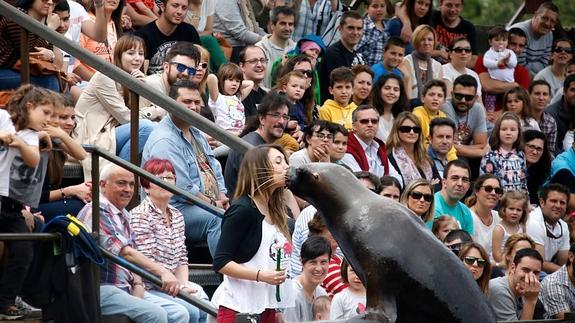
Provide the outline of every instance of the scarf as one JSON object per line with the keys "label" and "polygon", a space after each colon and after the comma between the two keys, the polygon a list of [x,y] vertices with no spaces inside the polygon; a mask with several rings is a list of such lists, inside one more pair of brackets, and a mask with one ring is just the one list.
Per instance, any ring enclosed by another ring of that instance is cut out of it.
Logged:
{"label": "scarf", "polygon": [[[417,86],[418,92],[418,96],[421,96],[423,92],[423,88],[425,84],[433,78],[432,61],[430,54],[425,54],[419,53],[416,49],[411,54],[413,58],[413,65],[415,76],[415,81]],[[419,66],[420,61],[427,61],[427,69],[423,75],[421,70]]]}
{"label": "scarf", "polygon": [[400,171],[405,185],[407,185],[413,181],[421,178],[431,180],[433,177],[433,173],[432,168],[428,165],[422,169],[419,168],[409,156],[408,156],[403,147],[398,147],[393,149],[392,153]]}

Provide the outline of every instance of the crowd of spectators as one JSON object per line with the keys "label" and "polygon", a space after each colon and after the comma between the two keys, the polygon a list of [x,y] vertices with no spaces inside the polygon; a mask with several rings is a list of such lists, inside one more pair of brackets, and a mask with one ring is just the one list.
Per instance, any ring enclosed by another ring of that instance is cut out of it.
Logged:
{"label": "crowd of spectators", "polygon": [[[22,12],[180,104],[255,147],[244,153],[232,150],[183,119],[142,97],[136,103],[127,87],[34,34],[26,38],[32,64],[51,64],[53,72],[31,74],[30,85],[21,85],[20,27],[7,16],[0,17],[0,82],[4,108],[0,110],[0,233],[37,232],[56,215],[71,214],[91,226],[92,185],[100,186],[100,245],[162,278],[161,289],[109,261],[101,269],[100,305],[103,314],[122,314],[137,322],[206,322],[206,313],[174,296],[179,290],[218,306],[218,322],[235,322],[236,313],[252,313],[262,322],[346,319],[366,312],[366,289],[331,235],[320,211],[288,190],[285,183],[286,168],[315,162],[334,163],[350,170],[371,193],[404,205],[463,263],[500,320],[559,318],[575,310],[575,61],[573,40],[556,31],[560,10],[551,2],[542,3],[531,18],[506,28],[495,26],[488,31],[488,43],[479,45],[476,28],[461,16],[464,0],[439,0],[437,11],[430,0],[402,0],[393,6],[389,0],[365,0],[365,14],[346,9],[341,0],[86,0],[23,0],[13,3]],[[19,297],[34,253],[30,241],[8,241],[0,244],[0,320],[21,318],[38,312]],[[95,145],[129,161],[134,136],[143,169],[225,212],[223,219],[141,177],[139,184],[131,173],[101,159],[99,184],[91,182],[92,160],[80,145]],[[223,281],[210,300],[202,287],[189,281],[187,245],[206,242],[216,271],[224,275]],[[139,205],[127,210],[137,184],[144,188]],[[139,133],[131,134],[131,109],[139,109]],[[66,177],[68,169],[83,169],[81,178]]]}

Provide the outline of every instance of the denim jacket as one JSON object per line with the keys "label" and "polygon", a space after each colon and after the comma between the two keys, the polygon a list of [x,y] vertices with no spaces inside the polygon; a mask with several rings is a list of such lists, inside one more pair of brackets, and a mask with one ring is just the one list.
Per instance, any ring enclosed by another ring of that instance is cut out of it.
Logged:
{"label": "denim jacket", "polygon": [[[171,161],[175,169],[176,175],[176,186],[195,195],[199,192],[204,192],[204,184],[201,179],[199,165],[192,144],[185,139],[181,130],[175,126],[170,116],[166,115],[150,135],[144,147],[142,159],[142,166],[148,160],[154,157],[162,159],[167,159]],[[219,191],[223,193],[227,193],[224,181],[221,165],[216,159],[204,135],[196,128],[190,126],[190,131],[207,156],[208,161],[216,177]],[[177,202],[186,203],[186,199],[177,195],[172,198],[172,202]]]}

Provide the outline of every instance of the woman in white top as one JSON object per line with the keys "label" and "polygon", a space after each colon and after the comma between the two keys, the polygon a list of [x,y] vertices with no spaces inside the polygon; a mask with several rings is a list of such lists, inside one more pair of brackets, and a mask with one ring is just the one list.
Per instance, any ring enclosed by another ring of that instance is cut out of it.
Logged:
{"label": "woman in white top", "polygon": [[409,106],[403,82],[401,78],[395,74],[390,73],[380,77],[373,87],[371,92],[372,98],[372,105],[376,108],[380,115],[379,121],[379,125],[376,137],[386,143],[394,121],[395,117],[400,113],[404,111],[408,111]]}
{"label": "woman in white top", "polygon": [[500,219],[495,208],[498,204],[503,192],[498,177],[490,173],[486,173],[478,177],[474,184],[474,195],[468,198],[466,202],[470,209],[472,216],[474,229],[473,240],[483,246],[489,255],[492,260],[491,250],[492,252],[492,234],[495,227]]}
{"label": "woman in white top", "polygon": [[454,80],[459,76],[465,74],[471,75],[476,79],[478,84],[477,91],[477,96],[478,100],[481,100],[482,89],[478,74],[474,71],[466,67],[470,60],[472,55],[470,42],[464,36],[453,40],[448,49],[449,53],[450,62],[442,66],[443,78],[446,83],[448,91],[447,95],[451,98],[451,94]]}
{"label": "woman in white top", "polygon": [[285,177],[288,166],[286,157],[282,148],[277,145],[262,145],[251,149],[245,155],[239,171],[238,180],[233,203],[226,212],[222,221],[221,235],[214,258],[213,268],[224,275],[224,280],[218,289],[219,293],[216,301],[219,305],[218,322],[235,322],[236,313],[260,314],[260,322],[276,322],[275,309],[294,307],[295,284],[291,278],[290,262],[292,250],[291,239],[286,221],[286,206],[284,201],[285,189]]}
{"label": "woman in white top", "polygon": [[417,106],[421,105],[419,97],[425,84],[432,79],[443,79],[442,67],[440,63],[431,57],[432,53],[435,48],[437,37],[434,29],[428,25],[420,25],[414,31],[412,37],[412,42],[414,50],[411,54],[406,56],[403,61],[398,67],[402,72],[407,95],[409,99],[416,102],[411,102],[411,106]]}

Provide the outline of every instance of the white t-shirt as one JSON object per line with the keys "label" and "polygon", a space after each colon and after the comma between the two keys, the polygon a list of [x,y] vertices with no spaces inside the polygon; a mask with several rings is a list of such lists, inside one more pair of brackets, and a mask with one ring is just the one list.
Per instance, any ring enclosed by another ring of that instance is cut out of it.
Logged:
{"label": "white t-shirt", "polygon": [[481,220],[477,214],[471,210],[470,210],[473,220],[474,233],[472,236],[473,240],[483,246],[487,252],[491,260],[493,259],[492,254],[492,234],[495,227],[501,220],[499,216],[497,211],[493,210],[491,212],[493,220],[490,226],[486,226]]}
{"label": "white t-shirt", "polygon": [[350,319],[350,318],[361,315],[365,312],[366,299],[366,295],[357,295],[350,292],[349,288],[346,288],[345,290],[335,295],[332,300],[330,314],[330,320]]}
{"label": "white t-shirt", "polygon": [[[67,0],[70,8],[70,23],[69,28],[65,35],[65,37],[71,40],[77,44],[79,43],[80,39],[82,23],[90,18],[87,12],[83,6],[77,2],[71,0]],[[74,70],[75,58],[63,51],[64,58],[67,64],[68,68],[67,72],[70,73]]]}
{"label": "white t-shirt", "polygon": [[308,154],[307,149],[308,148],[304,148],[297,151],[290,155],[289,160],[289,165],[293,167],[296,167],[304,165],[312,162]]}
{"label": "white t-shirt", "polygon": [[[484,65],[488,70],[489,75],[493,79],[502,81],[507,82],[515,82],[514,75],[515,68],[517,64],[517,57],[514,52],[506,48],[501,51],[496,51],[491,47],[484,55],[483,59]],[[509,61],[507,65],[503,68],[499,68],[497,62],[501,59],[507,56],[509,54]]]}
{"label": "white t-shirt", "polygon": [[[459,76],[463,74],[461,73],[455,69],[451,63],[447,63],[447,64],[442,65],[443,77],[444,80],[447,80],[453,85],[454,80]],[[465,74],[473,76],[477,81],[478,85],[477,90],[477,94],[480,98],[482,94],[482,89],[480,81],[478,74],[474,71],[468,68],[464,68],[466,69],[466,73]]]}
{"label": "white t-shirt", "polygon": [[198,33],[200,33],[204,31],[207,23],[207,19],[209,16],[213,16],[215,13],[215,7],[216,1],[214,0],[203,0],[201,4],[200,13],[200,19],[198,25],[196,29]]}
{"label": "white t-shirt", "polygon": [[535,208],[530,214],[527,223],[527,234],[533,239],[535,243],[544,246],[545,255],[544,260],[548,262],[551,260],[558,251],[568,251],[570,247],[569,242],[569,230],[566,222],[560,219],[553,229],[548,227],[553,236],[560,237],[557,239],[547,236],[546,224],[544,220],[541,208]]}
{"label": "white t-shirt", "polygon": [[245,123],[245,110],[243,105],[238,96],[234,96],[224,95],[220,93],[216,101],[213,101],[210,97],[209,106],[214,116],[216,124],[224,129],[238,134],[243,130]]}
{"label": "white t-shirt", "polygon": [[[9,174],[11,165],[16,153],[17,149],[8,147],[8,145],[0,144],[0,196],[4,196],[7,197],[9,192],[9,186],[10,178]],[[5,132],[12,133],[16,133],[15,128],[7,111],[3,109],[0,109],[0,131]]]}

